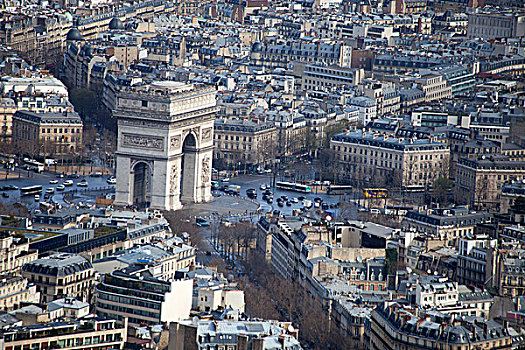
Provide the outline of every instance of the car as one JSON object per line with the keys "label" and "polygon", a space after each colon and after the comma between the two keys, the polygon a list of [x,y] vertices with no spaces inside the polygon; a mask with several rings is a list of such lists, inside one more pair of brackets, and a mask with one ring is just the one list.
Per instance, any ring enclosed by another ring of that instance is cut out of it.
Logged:
{"label": "car", "polygon": [[260,190],[266,190],[266,185],[264,184],[260,186]]}
{"label": "car", "polygon": [[46,193],[51,194],[53,194],[55,191],[56,190],[52,187],[46,189]]}
{"label": "car", "polygon": [[277,203],[279,207],[283,207],[284,205],[283,201],[278,201]]}
{"label": "car", "polygon": [[289,200],[293,203],[298,203],[299,201],[299,199],[294,197]]}
{"label": "car", "polygon": [[107,179],[107,183],[110,184],[116,184],[116,179],[115,177],[111,177]]}
{"label": "car", "polygon": [[323,199],[319,197],[315,197],[317,198],[314,198],[314,202],[319,203],[320,203],[324,200]]}
{"label": "car", "polygon": [[103,175],[102,172],[96,172],[92,174],[91,173],[91,177],[101,177]]}
{"label": "car", "polygon": [[67,180],[62,184],[67,187],[67,186],[71,186],[75,183],[71,180]]}
{"label": "car", "polygon": [[264,192],[265,195],[273,195],[273,193],[270,189],[266,189]]}
{"label": "car", "polygon": [[288,201],[288,196],[286,195],[282,195],[281,197],[284,201]]}
{"label": "car", "polygon": [[327,203],[323,203],[321,207],[323,210],[328,210],[329,209],[329,205]]}
{"label": "car", "polygon": [[54,179],[53,179],[49,181],[49,184],[58,184],[58,180]]}
{"label": "car", "polygon": [[230,178],[223,178],[221,181],[226,183],[229,182],[230,182]]}
{"label": "car", "polygon": [[62,191],[66,188],[65,187],[64,185],[58,185],[56,189],[58,190],[56,191]]}
{"label": "car", "polygon": [[205,227],[210,226],[209,222],[207,222],[204,218],[198,217],[196,219],[196,225],[201,227]]}
{"label": "car", "polygon": [[270,169],[266,169],[263,171],[267,174],[269,174],[273,171]]}
{"label": "car", "polygon": [[80,181],[82,182],[77,183],[77,186],[80,187],[88,187],[88,182],[84,180]]}
{"label": "car", "polygon": [[293,204],[289,201],[287,201],[286,204],[287,206],[291,206]]}
{"label": "car", "polygon": [[268,204],[272,204],[273,202],[273,198],[268,198],[267,201]]}
{"label": "car", "polygon": [[40,196],[39,195],[35,195],[34,198],[35,202],[39,202],[40,200]]}
{"label": "car", "polygon": [[298,199],[299,200],[301,201],[305,199],[305,197],[303,196],[299,196]]}
{"label": "car", "polygon": [[275,216],[276,216],[280,215],[280,211],[279,210],[275,210],[271,213]]}
{"label": "car", "polygon": [[63,178],[66,176],[63,174],[58,174],[57,173],[56,178]]}
{"label": "car", "polygon": [[80,175],[78,174],[71,174],[67,176],[69,179],[75,179],[80,178]]}
{"label": "car", "polygon": [[5,192],[3,192],[2,195],[2,197],[7,198],[9,198],[9,194]]}

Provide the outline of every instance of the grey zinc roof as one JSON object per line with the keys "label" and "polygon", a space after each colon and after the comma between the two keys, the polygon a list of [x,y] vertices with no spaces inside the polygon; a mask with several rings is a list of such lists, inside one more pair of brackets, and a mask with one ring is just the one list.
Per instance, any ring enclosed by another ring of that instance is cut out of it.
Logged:
{"label": "grey zinc roof", "polygon": [[80,255],[67,253],[57,253],[45,258],[42,258],[26,264],[23,267],[23,271],[45,275],[58,276],[67,276],[75,273],[93,268],[92,264],[86,259]]}

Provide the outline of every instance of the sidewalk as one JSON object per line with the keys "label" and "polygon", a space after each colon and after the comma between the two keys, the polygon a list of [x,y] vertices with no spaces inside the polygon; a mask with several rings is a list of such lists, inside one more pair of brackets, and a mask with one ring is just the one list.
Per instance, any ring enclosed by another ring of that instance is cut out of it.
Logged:
{"label": "sidewalk", "polygon": [[[0,181],[2,180],[17,179],[21,176],[19,176],[19,171],[17,170],[14,172],[9,172],[9,174],[7,174],[7,171],[3,169],[1,169],[0,172]],[[24,173],[22,171],[22,176],[20,177],[24,177]]]}
{"label": "sidewalk", "polygon": [[[56,166],[56,171],[57,175],[62,173],[68,175],[72,174],[76,174],[84,176],[92,174],[99,171],[103,175],[112,175],[112,169],[105,167],[100,167],[85,165],[65,165],[63,166]],[[55,166],[53,165],[46,168],[47,171],[55,172]]]}

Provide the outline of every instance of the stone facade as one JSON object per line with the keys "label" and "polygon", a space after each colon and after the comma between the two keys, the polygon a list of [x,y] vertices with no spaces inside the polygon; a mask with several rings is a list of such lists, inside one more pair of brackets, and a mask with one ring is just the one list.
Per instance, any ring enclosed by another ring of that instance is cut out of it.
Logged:
{"label": "stone facade", "polygon": [[152,208],[172,210],[181,208],[183,202],[205,202],[211,200],[211,176],[213,141],[213,123],[216,111],[215,91],[213,87],[198,86],[171,82],[160,82],[144,87],[119,92],[115,114],[118,119],[117,172],[116,205],[127,205],[148,206]]}

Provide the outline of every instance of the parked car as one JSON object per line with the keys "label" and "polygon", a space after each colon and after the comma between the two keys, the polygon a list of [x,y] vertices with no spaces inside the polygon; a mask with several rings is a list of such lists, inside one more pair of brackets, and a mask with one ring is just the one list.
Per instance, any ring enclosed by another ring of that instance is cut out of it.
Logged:
{"label": "parked car", "polygon": [[113,177],[108,178],[107,181],[108,184],[116,184],[116,178],[112,176]]}
{"label": "parked car", "polygon": [[2,197],[7,198],[9,198],[9,194],[5,192],[3,192],[2,195]]}
{"label": "parked car", "polygon": [[71,180],[67,180],[62,184],[67,187],[67,186],[71,186],[75,183]]}
{"label": "parked car", "polygon": [[51,194],[53,194],[55,191],[56,190],[52,187],[46,189],[46,193]]}
{"label": "parked car", "polygon": [[49,184],[57,184],[58,182],[58,180],[54,179],[53,179],[49,181]]}
{"label": "parked car", "polygon": [[77,186],[80,187],[88,187],[88,182],[85,180],[80,181],[82,182],[77,183]]}
{"label": "parked car", "polygon": [[66,188],[65,187],[64,185],[58,185],[56,189],[58,190],[56,191],[62,191]]}

